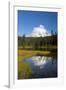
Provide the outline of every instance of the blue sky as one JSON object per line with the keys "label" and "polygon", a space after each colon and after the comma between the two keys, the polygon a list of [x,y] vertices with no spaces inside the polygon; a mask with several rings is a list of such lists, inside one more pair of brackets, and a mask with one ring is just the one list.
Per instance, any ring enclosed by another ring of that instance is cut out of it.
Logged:
{"label": "blue sky", "polygon": [[39,26],[39,25],[43,25],[47,30],[48,32],[52,32],[50,31],[53,30],[53,32],[57,32],[57,12],[46,12],[42,11],[44,12],[40,11],[28,11],[18,10],[18,35],[22,36],[22,35],[26,34],[24,35],[30,34],[33,30],[33,28]]}

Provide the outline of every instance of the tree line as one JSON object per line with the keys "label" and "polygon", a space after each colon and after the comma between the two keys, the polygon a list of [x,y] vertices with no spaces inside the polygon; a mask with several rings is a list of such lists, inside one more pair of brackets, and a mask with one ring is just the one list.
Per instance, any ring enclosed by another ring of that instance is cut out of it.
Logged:
{"label": "tree line", "polygon": [[24,34],[22,37],[18,36],[18,48],[30,50],[57,50],[57,34],[52,35],[54,34],[50,35],[52,36],[40,37],[26,37]]}

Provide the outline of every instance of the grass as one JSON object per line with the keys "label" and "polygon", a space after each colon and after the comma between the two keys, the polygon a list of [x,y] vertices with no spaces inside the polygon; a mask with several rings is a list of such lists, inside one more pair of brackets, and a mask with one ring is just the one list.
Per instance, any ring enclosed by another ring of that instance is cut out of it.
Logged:
{"label": "grass", "polygon": [[18,50],[18,61],[20,61],[33,56],[38,55],[49,55],[50,53],[50,51],[42,51],[38,50],[40,51],[36,50]]}
{"label": "grass", "polygon": [[32,73],[30,66],[26,63],[18,63],[18,79],[26,79],[30,78],[30,77]]}

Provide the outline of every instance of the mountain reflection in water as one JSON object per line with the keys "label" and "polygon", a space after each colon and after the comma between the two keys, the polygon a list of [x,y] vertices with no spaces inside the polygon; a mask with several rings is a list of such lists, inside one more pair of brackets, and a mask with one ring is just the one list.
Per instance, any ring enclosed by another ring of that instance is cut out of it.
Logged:
{"label": "mountain reflection in water", "polygon": [[53,77],[57,77],[57,59],[52,57],[38,56],[34,56],[32,57],[22,61],[22,63],[26,63],[29,64],[30,67],[32,71],[32,75],[31,78],[46,78]]}

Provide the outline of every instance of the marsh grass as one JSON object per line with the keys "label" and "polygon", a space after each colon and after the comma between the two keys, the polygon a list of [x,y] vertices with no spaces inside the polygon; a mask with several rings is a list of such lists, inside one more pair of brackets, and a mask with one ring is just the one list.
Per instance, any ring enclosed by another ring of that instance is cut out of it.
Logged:
{"label": "marsh grass", "polygon": [[27,58],[38,55],[49,55],[50,53],[50,51],[42,51],[38,50],[40,51],[36,50],[18,50],[18,62]]}
{"label": "marsh grass", "polygon": [[18,79],[26,79],[30,78],[32,71],[31,73],[31,69],[27,63],[18,63]]}

